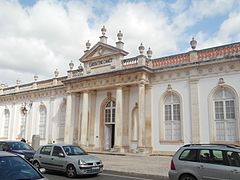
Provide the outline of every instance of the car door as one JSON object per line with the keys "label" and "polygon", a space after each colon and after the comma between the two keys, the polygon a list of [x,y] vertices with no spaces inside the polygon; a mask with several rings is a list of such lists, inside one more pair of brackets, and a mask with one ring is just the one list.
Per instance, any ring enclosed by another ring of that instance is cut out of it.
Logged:
{"label": "car door", "polygon": [[64,154],[61,146],[54,146],[53,149],[52,155],[50,159],[51,167],[52,169],[56,170],[65,171],[66,158]]}
{"label": "car door", "polygon": [[228,172],[226,169],[227,166],[226,165],[224,160],[223,151],[219,150],[205,149],[201,149],[199,152],[199,161],[198,166],[200,177],[204,180],[227,180],[228,178]]}
{"label": "car door", "polygon": [[239,180],[240,178],[240,154],[239,152],[229,151],[228,150],[227,155],[229,163],[229,166],[227,167],[229,174],[229,179],[234,180]]}
{"label": "car door", "polygon": [[41,149],[37,158],[39,161],[41,165],[41,167],[43,167],[47,169],[50,169],[51,168],[51,164],[48,162],[50,162],[49,160],[52,150],[52,146],[50,145],[46,145],[48,146],[43,146]]}

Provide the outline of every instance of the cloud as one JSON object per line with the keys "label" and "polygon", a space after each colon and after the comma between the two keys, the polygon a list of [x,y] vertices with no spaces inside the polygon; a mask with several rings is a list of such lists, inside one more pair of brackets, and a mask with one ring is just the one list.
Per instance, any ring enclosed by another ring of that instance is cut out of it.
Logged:
{"label": "cloud", "polygon": [[[24,84],[25,83],[33,80],[33,75],[38,74],[40,79],[52,78],[54,70],[58,68],[61,75],[66,75],[68,64],[72,59],[76,68],[79,64],[78,59],[82,56],[85,49],[85,43],[90,39],[92,46],[99,41],[100,31],[103,24],[107,29],[108,43],[114,46],[117,39],[116,35],[120,29],[123,33],[124,49],[129,52],[129,57],[135,56],[139,54],[138,47],[142,41],[145,48],[145,53],[149,46],[153,51],[153,59],[163,55],[170,55],[182,51],[189,50],[184,46],[190,42],[192,34],[196,34],[196,38],[198,41],[198,48],[203,48],[211,46],[239,40],[240,36],[240,30],[238,25],[240,21],[240,3],[236,0],[203,0],[199,1],[181,0],[170,3],[166,1],[157,1],[153,0],[147,1],[110,1],[107,3],[101,0],[93,1],[61,1],[53,0],[38,1],[34,4],[30,6],[23,6],[16,0],[5,0],[0,2],[0,73],[7,76],[0,76],[0,83],[7,83],[11,85],[15,84],[15,80],[20,78]],[[200,24],[204,25],[204,20],[222,17],[222,21],[216,31],[210,36],[208,31],[190,30]]]}

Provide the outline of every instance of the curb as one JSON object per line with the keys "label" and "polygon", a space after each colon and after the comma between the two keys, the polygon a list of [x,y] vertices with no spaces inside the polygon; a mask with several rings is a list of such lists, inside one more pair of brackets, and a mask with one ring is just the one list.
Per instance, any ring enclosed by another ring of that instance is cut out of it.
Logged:
{"label": "curb", "polygon": [[167,176],[155,175],[149,174],[145,174],[133,172],[125,172],[113,170],[110,170],[104,169],[102,173],[107,173],[115,175],[120,175],[118,174],[123,175],[128,175],[128,176],[130,175],[143,178],[150,178],[157,179],[162,178],[160,179],[165,179],[167,180],[168,178]]}

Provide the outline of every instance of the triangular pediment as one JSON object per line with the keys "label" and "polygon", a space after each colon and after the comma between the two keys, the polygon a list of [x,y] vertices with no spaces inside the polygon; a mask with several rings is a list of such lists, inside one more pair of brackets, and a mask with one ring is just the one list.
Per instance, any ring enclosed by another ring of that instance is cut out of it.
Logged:
{"label": "triangular pediment", "polygon": [[111,56],[118,54],[121,54],[125,56],[129,53],[123,50],[107,44],[100,42],[99,42],[95,45],[89,50],[79,59],[81,62],[85,62],[93,60],[100,58]]}

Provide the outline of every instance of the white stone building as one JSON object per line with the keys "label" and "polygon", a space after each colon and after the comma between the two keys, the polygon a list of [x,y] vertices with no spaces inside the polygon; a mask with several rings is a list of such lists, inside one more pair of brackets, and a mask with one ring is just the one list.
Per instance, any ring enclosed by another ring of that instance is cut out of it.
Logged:
{"label": "white stone building", "polygon": [[87,48],[80,60],[83,65],[75,69],[72,61],[69,65],[68,75],[60,78],[56,69],[54,79],[38,81],[38,77],[34,76],[34,82],[22,85],[18,80],[16,85],[11,87],[0,86],[0,139],[16,139],[25,138],[31,143],[32,135],[41,135],[41,144],[52,143],[73,143],[78,144],[89,150],[100,151],[111,151],[141,153],[157,153],[168,154],[173,152],[182,145],[188,143],[230,143],[240,144],[239,98],[240,94],[240,42],[201,50],[195,50],[197,41],[191,40],[192,51],[171,56],[151,59],[152,51],[148,50],[145,57],[144,52],[144,45],[139,46],[140,55],[129,59],[123,57],[128,54],[123,48],[122,33],[117,34],[118,40],[115,47],[107,44],[106,30],[103,26],[100,41],[90,49],[90,42],[85,43]]}

